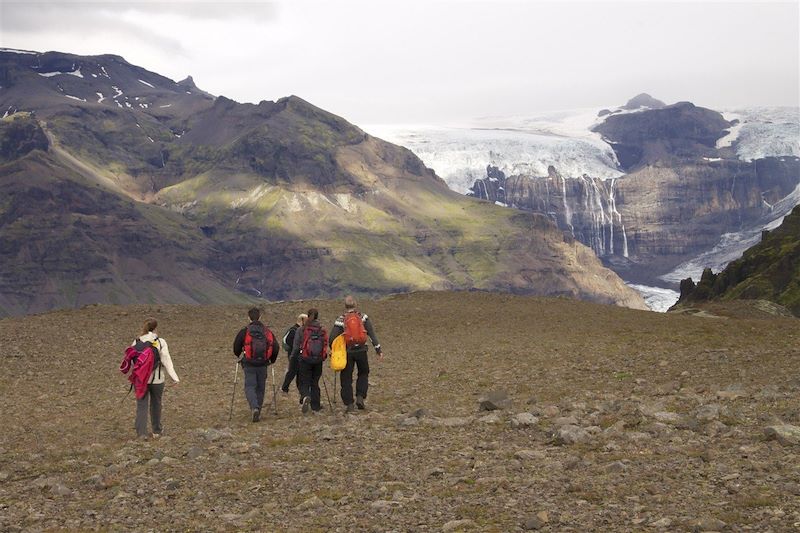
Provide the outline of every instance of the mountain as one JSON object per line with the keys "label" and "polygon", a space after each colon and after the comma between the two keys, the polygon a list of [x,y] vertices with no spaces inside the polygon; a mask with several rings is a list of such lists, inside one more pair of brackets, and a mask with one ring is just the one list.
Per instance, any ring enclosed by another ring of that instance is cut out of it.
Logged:
{"label": "mountain", "polygon": [[796,316],[800,316],[800,206],[796,206],[779,227],[772,231],[764,231],[761,242],[744,252],[743,256],[727,265],[725,269],[716,274],[710,268],[705,270],[697,284],[690,277],[682,281],[680,298],[676,305],[677,309],[687,307],[699,302],[741,300],[767,300],[784,306]]}
{"label": "mountain", "polygon": [[0,314],[12,314],[102,302],[235,302],[339,295],[346,292],[381,294],[422,289],[476,289],[583,298],[643,308],[642,300],[588,250],[564,235],[545,217],[507,210],[456,194],[410,151],[383,141],[295,96],[248,105],[199,90],[190,77],[179,83],[110,55],[94,56],[4,50],[0,52],[0,108],[3,112],[0,175],[5,200],[0,209]]}
{"label": "mountain", "polygon": [[[489,166],[485,177],[475,182],[468,194],[520,209],[546,214],[558,223],[560,228],[593,249],[607,264],[628,281],[650,285],[677,284],[676,273],[685,273],[700,261],[729,261],[742,252],[741,243],[759,234],[762,228],[775,226],[800,200],[800,159],[795,155],[770,155],[771,149],[761,138],[759,148],[753,148],[754,135],[747,136],[740,142],[737,137],[745,131],[737,119],[728,121],[718,112],[684,102],[654,109],[646,108],[606,115],[591,127],[613,150],[623,175],[616,177],[565,174],[552,164],[545,173],[524,173],[508,174],[498,167]],[[797,148],[781,140],[776,147],[777,153],[793,154]],[[747,153],[761,152],[756,159],[748,159],[739,154],[745,143]],[[793,127],[780,122],[780,135]]]}

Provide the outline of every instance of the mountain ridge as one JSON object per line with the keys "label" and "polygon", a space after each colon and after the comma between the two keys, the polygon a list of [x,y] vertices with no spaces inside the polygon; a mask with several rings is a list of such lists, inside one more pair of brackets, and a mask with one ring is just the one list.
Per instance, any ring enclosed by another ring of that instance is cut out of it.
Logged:
{"label": "mountain ridge", "polygon": [[[243,105],[223,96],[214,98],[139,67],[129,67],[116,55],[88,57],[50,53],[33,56],[0,52],[0,108],[14,111],[0,123],[0,138],[20,119],[41,127],[49,143],[7,164],[21,162],[15,171],[0,166],[4,187],[17,190],[7,210],[33,216],[22,209],[27,194],[44,194],[26,180],[38,172],[49,172],[55,183],[66,180],[82,199],[55,205],[45,217],[53,235],[35,234],[50,251],[62,257],[74,238],[84,243],[98,276],[88,276],[88,264],[64,261],[76,268],[75,279],[65,279],[66,270],[54,277],[49,298],[33,298],[47,278],[26,279],[34,258],[22,234],[0,228],[6,290],[5,313],[29,312],[95,301],[162,301],[173,301],[176,291],[149,291],[144,300],[128,288],[130,275],[138,288],[147,283],[147,273],[123,244],[135,234],[152,235],[169,253],[159,281],[175,277],[181,302],[203,301],[222,292],[236,301],[327,296],[348,292],[369,295],[433,288],[480,289],[577,297],[644,308],[641,299],[579,244],[569,241],[545,218],[508,212],[458,195],[409,151],[368,135],[354,125],[295,96]],[[97,199],[98,190],[111,193],[131,226],[122,236],[114,234],[114,211],[90,230],[74,230],[82,217],[101,218],[87,198]]]}

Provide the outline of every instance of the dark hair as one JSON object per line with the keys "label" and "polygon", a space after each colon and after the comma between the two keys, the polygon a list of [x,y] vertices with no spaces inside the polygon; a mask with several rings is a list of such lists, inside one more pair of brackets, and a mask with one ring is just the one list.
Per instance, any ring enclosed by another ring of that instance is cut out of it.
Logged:
{"label": "dark hair", "polygon": [[255,321],[259,319],[261,315],[261,310],[256,307],[252,307],[248,312],[248,317],[249,317],[251,321]]}
{"label": "dark hair", "polygon": [[142,330],[140,335],[144,335],[156,329],[157,325],[157,320],[153,318],[148,318],[144,321]]}
{"label": "dark hair", "polygon": [[308,315],[306,323],[313,321],[318,319],[319,313],[317,309],[316,308],[312,308],[308,310],[306,314]]}

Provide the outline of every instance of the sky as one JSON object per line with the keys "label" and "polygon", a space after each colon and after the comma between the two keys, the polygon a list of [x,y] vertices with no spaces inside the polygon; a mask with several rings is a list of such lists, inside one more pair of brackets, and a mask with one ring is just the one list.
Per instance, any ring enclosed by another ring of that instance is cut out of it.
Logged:
{"label": "sky", "polygon": [[800,0],[781,2],[535,1],[411,0],[243,2],[151,1],[0,1],[0,46],[39,51],[55,50],[85,55],[111,53],[177,81],[191,74],[200,89],[238,101],[255,103],[294,94],[358,124],[449,124],[484,117],[520,116],[545,111],[620,105],[642,91],[669,103],[686,100],[718,110],[749,106],[800,106]]}

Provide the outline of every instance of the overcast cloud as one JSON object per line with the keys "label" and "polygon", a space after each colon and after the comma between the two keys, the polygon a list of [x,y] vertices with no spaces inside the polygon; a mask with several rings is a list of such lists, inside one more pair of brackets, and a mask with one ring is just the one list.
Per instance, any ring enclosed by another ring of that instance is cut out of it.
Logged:
{"label": "overcast cloud", "polygon": [[647,92],[667,102],[686,100],[714,108],[762,105],[799,105],[800,2],[637,2],[405,1],[169,2],[19,2],[0,0],[0,46],[41,51],[56,50],[81,54],[113,53],[143,67],[177,80],[191,74],[201,89],[246,103],[295,94],[357,123],[456,123],[480,116],[522,115],[546,110],[617,105],[639,92]]}

